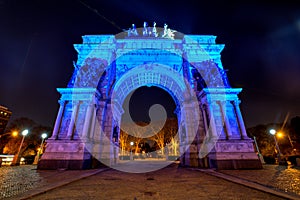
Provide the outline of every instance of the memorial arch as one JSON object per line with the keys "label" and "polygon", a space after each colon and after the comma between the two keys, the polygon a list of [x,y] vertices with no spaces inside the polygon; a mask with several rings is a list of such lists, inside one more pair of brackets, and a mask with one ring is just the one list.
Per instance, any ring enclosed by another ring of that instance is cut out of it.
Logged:
{"label": "memorial arch", "polygon": [[119,154],[119,146],[121,119],[124,112],[122,106],[126,97],[137,88],[144,86],[156,86],[166,91],[172,96],[177,107],[176,112],[178,120],[180,154],[179,158],[181,165],[193,167],[206,167],[224,169],[255,168],[261,168],[261,163],[255,152],[252,139],[248,138],[240,109],[238,96],[242,88],[231,88],[221,61],[220,54],[225,45],[215,43],[216,36],[206,35],[186,35],[172,38],[155,35],[141,35],[128,33],[120,35],[89,35],[83,36],[83,43],[74,45],[79,57],[74,65],[74,73],[67,87],[57,89],[61,96],[59,101],[60,105],[53,131],[52,137],[47,140],[47,147],[38,165],[38,169],[55,169],[59,168],[78,169],[86,169],[96,167],[101,163],[111,167],[116,166],[120,163]]}

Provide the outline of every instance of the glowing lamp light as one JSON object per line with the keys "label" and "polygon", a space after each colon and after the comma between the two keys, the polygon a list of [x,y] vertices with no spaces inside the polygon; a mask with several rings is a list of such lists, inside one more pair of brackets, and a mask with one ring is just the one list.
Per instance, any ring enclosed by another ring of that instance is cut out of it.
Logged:
{"label": "glowing lamp light", "polygon": [[283,137],[283,133],[282,132],[278,132],[277,135],[277,137],[282,138]]}
{"label": "glowing lamp light", "polygon": [[17,131],[13,131],[12,134],[12,136],[16,137],[18,134],[18,132]]}
{"label": "glowing lamp light", "polygon": [[30,132],[26,129],[22,131],[22,135],[25,136]]}
{"label": "glowing lamp light", "polygon": [[40,136],[44,139],[48,136],[46,135],[48,134],[44,133]]}
{"label": "glowing lamp light", "polygon": [[132,147],[134,144],[134,142],[131,141],[130,144]]}
{"label": "glowing lamp light", "polygon": [[271,129],[269,132],[270,134],[275,135],[276,134],[276,130],[275,129]]}

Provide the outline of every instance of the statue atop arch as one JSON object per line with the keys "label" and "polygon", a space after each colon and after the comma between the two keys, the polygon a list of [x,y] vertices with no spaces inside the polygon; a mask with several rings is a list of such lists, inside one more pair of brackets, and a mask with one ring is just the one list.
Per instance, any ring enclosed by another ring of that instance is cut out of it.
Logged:
{"label": "statue atop arch", "polygon": [[149,27],[147,22],[144,22],[143,27],[140,34],[139,33],[135,25],[136,24],[132,24],[132,27],[127,30],[127,36],[130,37],[135,37],[139,36],[148,37],[158,37],[163,38],[174,39],[176,30],[171,30],[165,22],[164,27],[161,32],[159,32],[157,31],[156,22],[153,22],[153,28]]}

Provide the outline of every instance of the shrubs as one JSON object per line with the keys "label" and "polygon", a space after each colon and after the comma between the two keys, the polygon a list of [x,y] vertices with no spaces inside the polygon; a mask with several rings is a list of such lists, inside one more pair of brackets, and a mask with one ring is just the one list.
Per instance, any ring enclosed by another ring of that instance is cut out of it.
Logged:
{"label": "shrubs", "polygon": [[266,164],[275,164],[276,162],[276,161],[275,157],[271,156],[263,156],[264,160]]}
{"label": "shrubs", "polygon": [[288,156],[288,161],[292,162],[291,163],[291,164],[296,166],[297,164],[296,159],[299,158],[300,158],[300,155],[295,155],[291,156]]}

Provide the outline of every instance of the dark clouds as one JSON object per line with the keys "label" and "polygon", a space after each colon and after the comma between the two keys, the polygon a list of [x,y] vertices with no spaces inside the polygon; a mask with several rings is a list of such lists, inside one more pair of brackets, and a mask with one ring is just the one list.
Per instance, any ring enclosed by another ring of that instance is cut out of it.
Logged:
{"label": "dark clouds", "polygon": [[[85,0],[80,1],[36,0],[0,0],[0,66],[1,70],[0,89],[0,103],[10,108],[13,112],[13,117],[27,116],[46,125],[53,125],[58,108],[57,102],[59,95],[56,91],[56,87],[65,87],[72,74],[72,61],[77,59],[77,54],[73,47],[73,43],[82,43],[81,36],[91,34],[116,34],[120,31],[112,24],[115,24],[123,29],[129,27],[134,23],[140,27],[145,20],[151,25],[154,20],[161,27],[166,21],[171,28],[186,34],[210,34],[218,36],[217,42],[225,44],[225,48],[222,53],[223,66],[228,70],[229,80],[232,86],[245,88],[241,94],[242,108],[246,124],[250,126],[262,123],[282,121],[286,112],[291,112],[291,116],[300,114],[299,100],[300,96],[300,55],[300,6],[295,2],[268,3],[260,1],[157,1],[119,1],[115,0],[107,1]],[[80,2],[87,4],[91,8],[87,7]]]}

